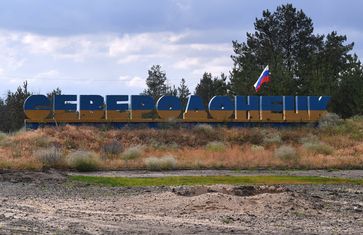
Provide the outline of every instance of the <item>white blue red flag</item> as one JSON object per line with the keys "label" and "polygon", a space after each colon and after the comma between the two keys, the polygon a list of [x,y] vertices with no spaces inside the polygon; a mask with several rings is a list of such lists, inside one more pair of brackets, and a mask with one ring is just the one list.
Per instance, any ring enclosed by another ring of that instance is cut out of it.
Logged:
{"label": "white blue red flag", "polygon": [[258,79],[254,85],[256,91],[257,93],[260,89],[262,85],[262,84],[270,82],[270,74],[269,67],[268,64],[262,72]]}

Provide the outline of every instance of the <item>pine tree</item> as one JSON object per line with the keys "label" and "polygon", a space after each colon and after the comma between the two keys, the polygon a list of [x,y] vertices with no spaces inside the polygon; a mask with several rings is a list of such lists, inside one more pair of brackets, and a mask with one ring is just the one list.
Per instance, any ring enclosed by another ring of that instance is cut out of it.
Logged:
{"label": "pine tree", "polygon": [[146,80],[147,89],[143,92],[144,95],[148,95],[153,97],[155,102],[162,96],[167,94],[167,92],[171,90],[170,89],[167,85],[167,79],[166,74],[165,72],[161,70],[161,66],[159,65],[153,65],[149,71],[148,69],[148,76]]}
{"label": "pine tree", "polygon": [[311,62],[315,52],[321,48],[323,40],[321,36],[313,34],[313,24],[311,19],[305,15],[302,10],[299,11],[290,4],[278,6],[274,14],[267,10],[263,12],[263,17],[255,20],[255,33],[247,33],[247,42],[240,43],[233,40],[233,47],[235,55],[231,56],[234,62],[234,67],[232,71],[231,84],[232,92],[236,94],[255,94],[253,85],[263,69],[266,65],[270,65],[270,70],[272,74],[272,82],[262,87],[260,94],[293,95],[299,93],[301,77],[305,69],[310,69]]}
{"label": "pine tree", "polygon": [[25,115],[23,110],[23,106],[24,102],[28,96],[32,95],[31,94],[28,90],[28,84],[26,80],[21,88],[21,85],[17,88],[16,92],[14,92],[8,91],[7,97],[5,101],[5,112],[1,114],[5,116],[0,119],[3,119],[5,123],[5,130],[3,131],[14,131],[19,129],[24,126]]}
{"label": "pine tree", "polygon": [[171,86],[167,86],[167,91],[165,95],[176,96],[177,96],[178,92],[177,88],[176,88],[174,84],[171,88]]}
{"label": "pine tree", "polygon": [[211,73],[204,73],[202,78],[199,83],[196,87],[195,91],[195,95],[197,95],[201,97],[205,105],[207,105],[210,99],[215,96],[220,95],[227,95],[228,93],[228,86],[226,81],[227,77],[223,74],[221,74],[221,78],[216,77],[214,78],[213,79]]}
{"label": "pine tree", "polygon": [[180,98],[182,105],[182,107],[186,107],[187,102],[190,95],[191,94],[188,87],[187,88],[186,82],[184,78],[182,78],[179,86],[177,89],[178,97]]}

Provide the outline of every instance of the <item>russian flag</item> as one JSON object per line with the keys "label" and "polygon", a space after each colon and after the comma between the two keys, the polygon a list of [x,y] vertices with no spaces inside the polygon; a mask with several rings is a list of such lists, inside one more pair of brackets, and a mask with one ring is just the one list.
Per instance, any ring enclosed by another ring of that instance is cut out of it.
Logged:
{"label": "russian flag", "polygon": [[258,79],[254,85],[256,91],[257,93],[260,89],[262,85],[262,84],[270,82],[270,76],[269,67],[268,64],[262,72]]}

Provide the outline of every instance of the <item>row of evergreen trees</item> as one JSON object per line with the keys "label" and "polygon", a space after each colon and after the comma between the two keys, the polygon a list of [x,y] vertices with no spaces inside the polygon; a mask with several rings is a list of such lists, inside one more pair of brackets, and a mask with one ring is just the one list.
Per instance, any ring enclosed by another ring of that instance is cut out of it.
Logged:
{"label": "row of evergreen trees", "polygon": [[[211,73],[204,73],[193,94],[201,96],[206,103],[215,95],[256,95],[253,85],[263,69],[268,63],[271,73],[272,81],[264,85],[257,95],[325,95],[332,96],[329,109],[345,118],[350,116],[363,114],[363,67],[356,54],[352,53],[354,43],[347,43],[347,37],[334,32],[324,35],[314,34],[314,30],[312,20],[304,14],[303,10],[298,10],[290,4],[278,6],[275,12],[263,11],[263,17],[254,21],[255,32],[247,34],[247,42],[233,41],[233,49],[234,53],[231,57],[235,65],[228,75],[222,74],[214,78]],[[24,122],[23,103],[30,94],[26,82],[14,92],[9,92],[4,100],[0,99],[0,131],[13,131],[22,127]],[[147,89],[142,93],[151,96],[156,100],[163,95],[174,95],[179,97],[185,107],[188,97],[191,93],[183,77],[178,88],[169,84],[166,74],[159,65],[155,65],[150,68],[146,81]],[[60,94],[61,90],[57,88],[47,95],[50,97],[55,94]]]}
{"label": "row of evergreen trees", "polygon": [[[12,132],[21,129],[24,125],[25,115],[23,111],[23,106],[24,102],[32,93],[28,89],[28,84],[26,80],[21,86],[19,86],[15,92],[10,91],[9,90],[4,100],[0,98],[0,131],[5,132]],[[47,95],[50,100],[55,95],[61,94],[61,89],[57,88],[47,94]]]}

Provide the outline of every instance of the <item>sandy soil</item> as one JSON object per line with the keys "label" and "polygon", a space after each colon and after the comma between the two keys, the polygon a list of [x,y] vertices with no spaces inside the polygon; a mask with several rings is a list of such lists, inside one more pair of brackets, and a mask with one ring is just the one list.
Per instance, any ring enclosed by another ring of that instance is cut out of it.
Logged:
{"label": "sandy soil", "polygon": [[[338,233],[363,234],[363,187],[350,185],[280,186],[233,186],[219,185],[208,187],[199,186],[193,187],[163,187],[119,188],[103,187],[71,182],[62,174],[57,172],[1,172],[0,177],[0,234],[43,234],[47,233],[66,234],[171,234],[228,234],[232,233],[241,234],[249,233],[272,234]],[[362,176],[363,171],[356,171],[352,173],[344,172],[353,176]]]}

